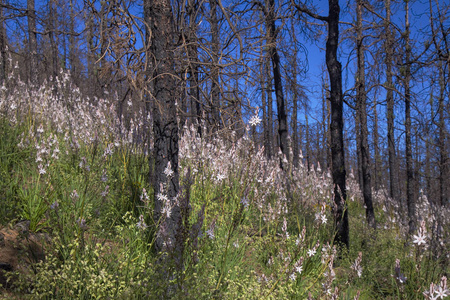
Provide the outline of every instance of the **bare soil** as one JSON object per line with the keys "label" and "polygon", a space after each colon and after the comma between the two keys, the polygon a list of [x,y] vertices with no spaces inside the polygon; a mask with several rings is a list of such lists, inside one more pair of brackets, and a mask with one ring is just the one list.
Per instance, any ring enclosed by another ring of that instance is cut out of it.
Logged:
{"label": "bare soil", "polygon": [[[14,276],[8,276],[8,273],[11,274],[16,271],[24,274],[32,272],[32,265],[37,262],[43,260],[45,257],[44,246],[49,239],[48,234],[44,233],[30,233],[28,230],[28,222],[20,222],[12,226],[0,227],[0,294],[6,295],[14,285]],[[6,279],[9,277],[13,278],[9,281]]]}

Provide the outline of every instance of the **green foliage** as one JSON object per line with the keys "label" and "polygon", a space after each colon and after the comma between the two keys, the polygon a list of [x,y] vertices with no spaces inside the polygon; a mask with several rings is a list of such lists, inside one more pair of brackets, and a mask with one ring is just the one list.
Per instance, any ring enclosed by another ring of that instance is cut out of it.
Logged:
{"label": "green foliage", "polygon": [[19,191],[21,187],[21,179],[20,175],[23,171],[28,162],[27,159],[30,153],[30,149],[26,148],[22,149],[17,146],[20,141],[19,137],[25,131],[25,126],[13,125],[3,118],[0,118],[0,202],[0,223],[4,224],[16,217],[20,206],[16,205],[19,200]]}
{"label": "green foliage", "polygon": [[20,214],[21,218],[30,221],[29,229],[33,232],[37,232],[46,227],[48,223],[44,219],[48,206],[48,202],[45,200],[52,200],[53,194],[49,190],[49,186],[42,187],[40,181],[40,176],[37,176],[36,182],[31,182],[28,188],[19,191],[19,195],[22,205]]}
{"label": "green foliage", "polygon": [[143,285],[148,284],[148,279],[144,278],[141,269],[146,265],[137,257],[132,261],[130,257],[124,256],[117,257],[109,252],[112,250],[113,245],[88,243],[84,248],[82,252],[79,251],[80,247],[80,240],[74,240],[73,243],[65,247],[71,253],[71,257],[62,261],[52,254],[48,254],[45,262],[38,263],[36,267],[36,274],[33,278],[33,289],[31,293],[36,299],[105,299],[109,298],[114,299],[125,299],[129,297],[136,297],[142,289]]}
{"label": "green foliage", "polygon": [[[389,299],[419,299],[431,282],[438,283],[441,275],[447,273],[445,257],[438,258],[429,250],[406,241],[400,225],[390,222],[387,213],[378,210],[376,219],[380,226],[375,232],[366,225],[362,202],[354,194],[349,202],[351,244],[349,251],[334,249],[330,244],[333,238],[332,205],[332,185],[314,171],[294,174],[285,180],[277,168],[278,162],[265,162],[250,144],[242,140],[230,168],[219,157],[225,153],[220,147],[196,141],[197,154],[180,158],[181,183],[192,178],[192,185],[184,185],[183,195],[189,195],[190,212],[185,222],[186,238],[183,268],[169,278],[163,261],[165,253],[155,253],[152,249],[157,228],[153,220],[153,193],[147,182],[149,156],[135,145],[114,144],[111,139],[99,139],[89,143],[81,141],[77,147],[69,134],[55,131],[52,126],[35,120],[13,126],[2,118],[0,126],[3,137],[0,141],[0,220],[5,221],[21,218],[30,220],[30,232],[46,231],[51,238],[44,246],[46,250],[46,259],[29,267],[34,271],[19,273],[9,278],[15,282],[13,291],[25,298],[46,299],[306,299],[310,295],[315,299],[328,299],[337,287],[341,299]],[[407,281],[399,282],[395,267],[395,260],[399,259],[400,271]],[[360,251],[362,255],[360,275],[354,266]],[[213,158],[214,151],[222,152]],[[208,153],[209,158],[204,158],[202,153]]]}
{"label": "green foliage", "polygon": [[[423,299],[423,294],[428,288],[431,282],[439,283],[443,274],[448,274],[449,270],[445,263],[445,257],[436,258],[430,249],[426,249],[422,246],[418,246],[406,240],[399,224],[385,222],[391,227],[387,229],[380,228],[376,231],[368,227],[364,217],[365,211],[360,201],[349,202],[350,218],[351,245],[348,252],[344,253],[340,268],[347,271],[343,272],[339,279],[339,285],[346,288],[346,294],[354,294],[357,290],[361,292],[360,299]],[[363,271],[360,279],[350,267],[358,255],[358,250],[363,253],[362,267]],[[399,280],[395,270],[395,262],[398,258],[400,262],[400,273],[404,280]],[[385,213],[379,208],[378,215],[378,221],[385,217]]]}

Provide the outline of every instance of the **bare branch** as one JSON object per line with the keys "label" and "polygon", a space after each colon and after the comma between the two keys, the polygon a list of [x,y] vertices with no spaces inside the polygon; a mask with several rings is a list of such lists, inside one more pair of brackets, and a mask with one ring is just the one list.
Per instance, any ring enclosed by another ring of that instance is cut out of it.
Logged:
{"label": "bare branch", "polygon": [[303,13],[305,13],[311,17],[315,19],[323,21],[328,22],[328,17],[322,16],[315,13],[308,9],[303,3],[301,4],[297,4],[293,1],[295,0],[291,0],[291,4],[296,8],[298,12]]}

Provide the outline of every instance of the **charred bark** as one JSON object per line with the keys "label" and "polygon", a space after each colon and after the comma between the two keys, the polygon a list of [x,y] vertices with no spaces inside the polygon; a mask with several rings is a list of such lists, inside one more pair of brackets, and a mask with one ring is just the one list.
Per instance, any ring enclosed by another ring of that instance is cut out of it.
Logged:
{"label": "charred bark", "polygon": [[446,87],[444,75],[444,70],[442,60],[439,63],[439,75],[440,93],[438,102],[439,124],[439,189],[439,202],[440,206],[444,206],[448,201],[448,181],[448,161],[448,156],[446,146],[446,135],[447,135],[445,123],[445,117],[444,113],[445,107],[444,103],[445,95],[445,91]]}
{"label": "charred bark", "polygon": [[393,200],[399,201],[398,196],[398,188],[397,181],[398,179],[395,146],[394,125],[394,117],[393,76],[392,68],[393,62],[393,36],[391,30],[391,11],[390,0],[385,0],[386,15],[385,24],[385,50],[386,54],[385,58],[386,72],[386,91],[387,113],[387,124],[388,130],[387,134],[388,144],[389,168],[390,196]]}
{"label": "charred bark", "polygon": [[[266,29],[267,38],[268,52],[272,64],[275,92],[277,104],[278,126],[278,134],[280,149],[288,162],[289,160],[288,137],[287,119],[286,107],[283,90],[281,71],[280,58],[277,50],[276,43],[277,31],[275,23],[275,0],[265,0],[265,7]],[[283,158],[281,158],[280,165],[282,169],[287,170],[288,166],[283,163]]]}
{"label": "charred bark", "polygon": [[348,249],[349,243],[349,234],[348,213],[346,203],[347,194],[346,187],[346,175],[345,164],[343,127],[344,129],[343,116],[343,108],[342,77],[342,67],[337,57],[337,52],[339,40],[339,22],[340,8],[338,0],[329,0],[329,15],[327,19],[328,25],[328,36],[326,44],[326,60],[327,68],[329,73],[331,90],[330,94],[331,108],[331,124],[330,128],[331,134],[332,172],[333,182],[335,186],[334,190],[335,214],[336,235],[335,240],[338,244],[344,244]]}
{"label": "charred bark", "polygon": [[4,13],[2,5],[3,4],[3,0],[1,0],[0,3],[0,84],[4,84],[6,79],[6,34],[4,21],[5,21],[4,17]]}
{"label": "charred bark", "polygon": [[362,5],[361,0],[357,0],[357,37],[356,41],[357,53],[357,74],[356,83],[358,112],[360,124],[359,128],[360,130],[360,135],[359,146],[361,154],[362,189],[364,201],[366,208],[366,218],[369,225],[374,229],[376,228],[372,197],[372,192],[370,168],[370,153],[368,143],[367,112],[367,106],[366,102],[367,100],[365,86],[365,63],[363,37],[362,16]]}
{"label": "charred bark", "polygon": [[273,118],[273,99],[272,95],[273,89],[272,78],[269,65],[270,63],[268,55],[264,57],[265,76],[266,74],[265,81],[265,86],[264,88],[267,94],[267,139],[268,137],[267,144],[267,155],[269,159],[273,157],[274,141]]}
{"label": "charred bark", "polygon": [[211,90],[210,103],[212,118],[212,127],[213,131],[222,127],[220,113],[221,102],[220,101],[220,92],[219,69],[218,65],[219,63],[219,23],[217,13],[217,0],[210,0],[211,37],[212,47],[212,53],[213,63],[211,67]]}
{"label": "charred bark", "polygon": [[411,233],[415,232],[416,224],[416,218],[415,214],[416,208],[414,193],[414,176],[412,152],[411,133],[411,91],[410,87],[411,75],[411,47],[410,43],[409,6],[408,0],[405,0],[405,48],[405,64],[404,85],[405,93],[404,97],[405,101],[405,141],[406,163],[406,171],[407,179],[406,183],[407,195],[407,202],[409,222],[409,232]]}
{"label": "charred bark", "polygon": [[36,21],[35,0],[27,0],[27,10],[28,32],[28,45],[30,58],[29,56],[29,62],[30,82],[34,84],[38,84],[38,61],[37,42]]}
{"label": "charred bark", "polygon": [[338,0],[329,0],[329,12],[327,17],[321,16],[313,12],[301,5],[294,5],[299,12],[305,13],[314,18],[328,23],[328,33],[326,45],[326,63],[330,81],[330,92],[331,114],[330,135],[332,170],[332,175],[334,186],[334,212],[336,231],[335,242],[348,248],[349,244],[349,234],[348,213],[346,203],[347,194],[346,187],[346,176],[344,142],[343,102],[342,81],[342,67],[337,56],[337,52],[339,41],[339,29],[340,7]]}
{"label": "charred bark", "polygon": [[178,269],[182,268],[183,245],[180,241],[177,234],[182,223],[180,207],[176,204],[179,190],[178,155],[178,128],[176,116],[176,94],[176,84],[174,66],[174,25],[171,5],[169,0],[144,0],[145,14],[150,31],[149,57],[151,61],[150,87],[151,97],[154,102],[153,107],[154,160],[154,198],[155,204],[153,217],[155,224],[158,224],[155,248],[157,252],[168,252],[169,266],[174,266]]}

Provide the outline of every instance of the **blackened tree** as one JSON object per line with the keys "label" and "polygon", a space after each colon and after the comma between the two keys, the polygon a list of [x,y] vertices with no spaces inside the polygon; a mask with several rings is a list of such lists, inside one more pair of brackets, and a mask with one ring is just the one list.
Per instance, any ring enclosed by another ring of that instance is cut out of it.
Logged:
{"label": "blackened tree", "polygon": [[[276,19],[275,0],[265,0],[264,4],[259,2],[258,3],[264,13],[266,33],[266,42],[268,58],[269,58],[272,64],[273,76],[277,108],[278,122],[278,136],[280,149],[283,156],[289,161],[288,136],[288,126],[287,121],[286,106],[283,89],[283,85],[281,71],[281,65],[280,58],[277,47],[277,40],[278,30],[275,23]],[[284,159],[281,157],[280,164],[282,169],[287,170],[287,166],[283,163]]]}
{"label": "blackened tree", "polygon": [[362,0],[357,0],[357,5],[356,9],[357,13],[356,32],[357,67],[356,84],[357,111],[358,119],[360,123],[358,127],[360,132],[359,136],[358,147],[361,153],[361,159],[362,187],[364,201],[366,208],[366,216],[369,226],[375,229],[376,225],[372,199],[372,190],[370,168],[370,155],[368,143],[367,112],[367,107],[366,100],[367,102],[365,82],[366,84],[365,75],[365,59],[362,15],[363,9]]}
{"label": "blackened tree", "polygon": [[327,22],[328,26],[328,33],[326,45],[326,63],[330,81],[331,122],[330,126],[331,142],[332,178],[335,186],[334,191],[334,201],[335,205],[334,209],[336,232],[335,242],[344,245],[348,248],[349,244],[349,236],[348,213],[346,205],[346,175],[344,151],[343,118],[343,107],[344,105],[342,87],[342,66],[338,59],[337,54],[339,39],[339,29],[340,7],[338,0],[329,0],[329,11],[328,16],[322,16],[313,12],[302,3],[299,4],[293,3],[298,12],[307,14],[315,19]]}
{"label": "blackened tree", "polygon": [[174,25],[171,4],[169,0],[144,0],[144,8],[146,21],[149,27],[149,39],[148,56],[150,60],[151,68],[149,88],[153,110],[154,158],[154,180],[153,184],[155,205],[153,219],[158,226],[155,247],[158,252],[167,251],[170,265],[180,268],[182,264],[183,243],[178,242],[181,223],[181,208],[176,204],[179,190],[178,157],[178,127],[176,115],[176,80],[174,66]]}
{"label": "blackened tree", "polygon": [[35,0],[27,0],[27,9],[28,31],[28,40],[29,54],[30,56],[29,61],[30,81],[34,84],[38,84],[38,63],[37,40],[36,21]]}
{"label": "blackened tree", "polygon": [[415,231],[416,207],[414,192],[414,175],[412,154],[411,131],[411,90],[410,86],[411,76],[411,51],[410,34],[409,11],[409,1],[405,0],[405,31],[404,35],[405,45],[405,57],[404,66],[405,64],[403,81],[405,93],[404,95],[405,103],[405,142],[406,164],[406,168],[407,178],[406,182],[408,215],[409,219],[409,231],[411,235]]}

